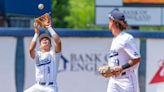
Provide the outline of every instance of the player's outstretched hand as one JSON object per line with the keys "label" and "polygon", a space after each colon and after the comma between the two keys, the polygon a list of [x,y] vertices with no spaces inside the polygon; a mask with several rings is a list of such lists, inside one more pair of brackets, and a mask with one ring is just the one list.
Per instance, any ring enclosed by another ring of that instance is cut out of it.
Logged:
{"label": "player's outstretched hand", "polygon": [[40,33],[39,28],[40,27],[39,24],[35,21],[34,20],[34,25],[33,23],[35,33],[39,34]]}

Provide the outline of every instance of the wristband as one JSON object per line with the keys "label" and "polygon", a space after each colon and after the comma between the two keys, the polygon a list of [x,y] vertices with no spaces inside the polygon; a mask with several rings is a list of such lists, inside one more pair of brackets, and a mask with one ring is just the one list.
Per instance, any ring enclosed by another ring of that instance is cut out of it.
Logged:
{"label": "wristband", "polygon": [[38,35],[36,32],[33,37],[32,41],[35,42],[37,41]]}
{"label": "wristband", "polygon": [[52,36],[57,33],[53,30],[53,28],[52,27],[48,27],[48,31],[50,32],[51,36]]}
{"label": "wristband", "polygon": [[122,68],[123,70],[128,68],[132,66],[128,63],[127,63],[123,65],[122,64]]}

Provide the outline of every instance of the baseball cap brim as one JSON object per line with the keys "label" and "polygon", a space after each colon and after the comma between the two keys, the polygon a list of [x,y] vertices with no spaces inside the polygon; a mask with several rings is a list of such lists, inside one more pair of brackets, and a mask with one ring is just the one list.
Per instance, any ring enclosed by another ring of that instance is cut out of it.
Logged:
{"label": "baseball cap brim", "polygon": [[48,38],[51,43],[51,39],[49,35],[44,33],[45,34],[41,34],[39,37],[39,42],[44,38]]}

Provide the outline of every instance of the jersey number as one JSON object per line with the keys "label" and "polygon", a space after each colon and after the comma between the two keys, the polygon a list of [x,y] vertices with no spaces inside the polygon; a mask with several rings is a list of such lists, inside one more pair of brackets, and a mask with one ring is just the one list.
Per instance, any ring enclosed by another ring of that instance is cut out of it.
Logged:
{"label": "jersey number", "polygon": [[50,73],[50,67],[48,65],[47,70],[47,72]]}
{"label": "jersey number", "polygon": [[118,67],[119,65],[119,59],[115,59],[115,63]]}

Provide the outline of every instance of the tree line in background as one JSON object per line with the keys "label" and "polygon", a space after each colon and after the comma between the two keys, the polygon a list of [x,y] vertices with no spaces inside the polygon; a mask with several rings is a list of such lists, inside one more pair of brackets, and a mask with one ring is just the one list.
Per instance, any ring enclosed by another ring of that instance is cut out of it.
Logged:
{"label": "tree line in background", "polygon": [[[55,24],[54,24],[56,28],[65,28],[82,29],[108,29],[108,27],[96,26],[95,23],[95,4],[95,0],[52,0],[52,12],[53,20]],[[162,26],[141,26],[140,25],[139,30],[156,31],[156,30],[163,31],[164,29],[164,27]]]}
{"label": "tree line in background", "polygon": [[56,27],[59,28],[65,28],[82,29],[107,29],[107,27],[105,27],[95,26],[94,19],[94,13],[95,9],[94,8],[95,0],[52,0],[52,4],[53,20],[55,24]]}

